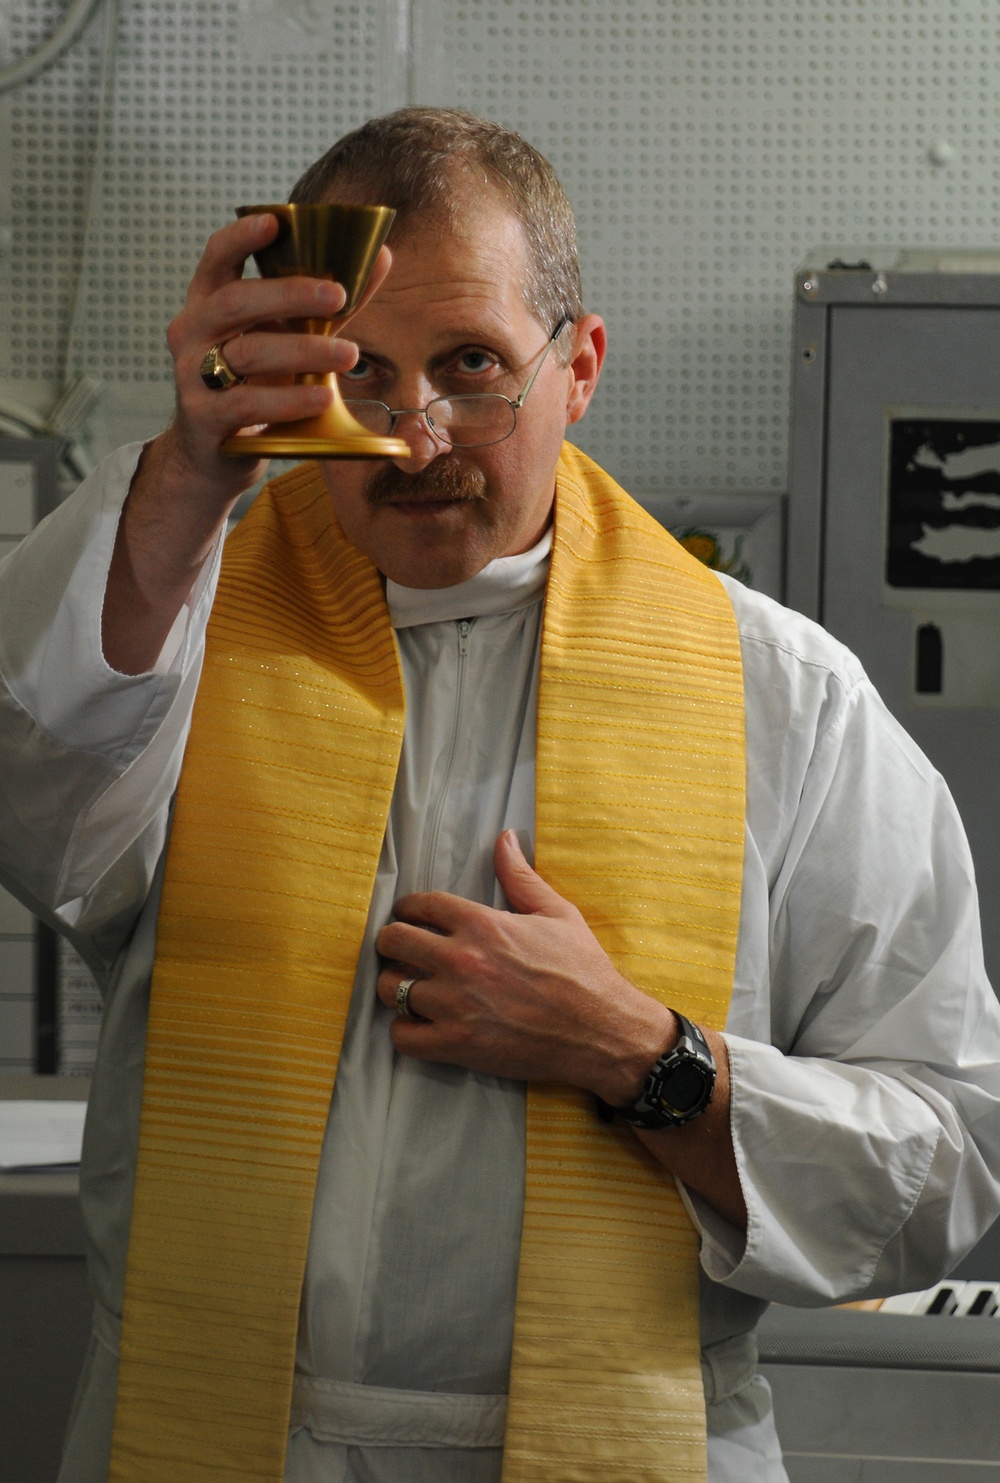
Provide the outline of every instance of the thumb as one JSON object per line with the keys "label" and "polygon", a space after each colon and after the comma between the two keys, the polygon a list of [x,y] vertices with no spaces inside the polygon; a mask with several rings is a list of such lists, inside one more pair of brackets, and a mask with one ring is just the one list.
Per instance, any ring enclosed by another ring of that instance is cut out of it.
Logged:
{"label": "thumb", "polygon": [[565,914],[568,904],[528,863],[514,830],[508,828],[498,837],[494,851],[494,866],[497,880],[512,910],[517,913],[553,916]]}

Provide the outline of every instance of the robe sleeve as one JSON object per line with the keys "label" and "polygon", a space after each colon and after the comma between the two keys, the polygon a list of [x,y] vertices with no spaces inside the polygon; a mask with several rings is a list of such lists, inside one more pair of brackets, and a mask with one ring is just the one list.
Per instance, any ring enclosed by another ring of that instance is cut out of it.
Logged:
{"label": "robe sleeve", "polygon": [[985,975],[973,866],[962,826],[944,781],[885,708],[854,658],[814,625],[759,598],[738,596],[747,690],[748,840],[737,983],[726,1033],[732,1062],[732,1131],[749,1217],[746,1241],[694,1195],[686,1196],[702,1235],[702,1265],[713,1280],[765,1299],[808,1306],[925,1288],[953,1268],[1000,1213],[1000,1007]]}
{"label": "robe sleeve", "polygon": [[202,662],[204,629],[214,591],[222,543],[201,575],[152,672],[134,677],[117,674],[104,660],[100,636],[103,599],[119,516],[142,448],[136,444],[110,455],[77,491],[0,563],[0,881],[37,914],[68,934],[101,979],[109,971],[144,902],[164,840]]}

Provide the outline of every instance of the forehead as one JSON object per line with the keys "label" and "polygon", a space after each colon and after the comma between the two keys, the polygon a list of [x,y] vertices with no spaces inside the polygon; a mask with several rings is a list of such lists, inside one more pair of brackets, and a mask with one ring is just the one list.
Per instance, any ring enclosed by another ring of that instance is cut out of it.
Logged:
{"label": "forehead", "polygon": [[347,331],[352,336],[421,330],[428,336],[453,334],[475,329],[519,341],[537,323],[523,300],[528,251],[523,228],[516,215],[495,200],[487,200],[462,209],[450,225],[435,223],[422,227],[419,218],[409,222],[399,241],[392,244],[393,266],[383,286]]}

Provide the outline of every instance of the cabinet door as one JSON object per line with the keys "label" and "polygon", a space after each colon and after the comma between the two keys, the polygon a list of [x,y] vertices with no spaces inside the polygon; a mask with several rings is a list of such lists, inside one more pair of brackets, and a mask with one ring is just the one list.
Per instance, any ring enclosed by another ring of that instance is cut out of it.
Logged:
{"label": "cabinet door", "polygon": [[[823,624],[857,653],[889,707],[946,778],[969,833],[981,893],[987,963],[995,986],[1000,980],[1000,761],[1000,560],[988,560],[994,546],[1000,558],[1000,347],[1000,308],[838,307],[831,310],[821,611]],[[897,456],[892,477],[897,498],[890,523],[889,488],[893,445]],[[912,529],[900,517],[900,500],[909,498]],[[901,547],[929,560],[898,561]],[[890,532],[898,559],[888,566]],[[978,447],[978,457],[962,456],[968,446]]]}

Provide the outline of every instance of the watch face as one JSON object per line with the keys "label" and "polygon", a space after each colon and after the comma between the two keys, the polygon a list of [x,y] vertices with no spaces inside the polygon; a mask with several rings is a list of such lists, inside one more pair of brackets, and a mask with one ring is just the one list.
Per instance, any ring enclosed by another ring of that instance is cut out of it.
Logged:
{"label": "watch face", "polygon": [[649,1103],[665,1112],[682,1115],[692,1112],[706,1103],[711,1094],[714,1078],[708,1069],[697,1061],[690,1061],[664,1070],[647,1096]]}

